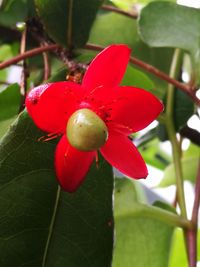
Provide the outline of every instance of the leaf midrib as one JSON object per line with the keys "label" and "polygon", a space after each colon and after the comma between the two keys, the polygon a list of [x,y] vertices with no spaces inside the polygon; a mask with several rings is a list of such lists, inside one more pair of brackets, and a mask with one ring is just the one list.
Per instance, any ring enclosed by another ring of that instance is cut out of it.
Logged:
{"label": "leaf midrib", "polygon": [[60,198],[61,189],[59,185],[57,191],[55,201],[55,203],[51,219],[49,227],[49,233],[47,237],[46,245],[45,246],[44,253],[42,261],[42,267],[45,267],[48,253],[49,247],[50,247],[51,239],[52,236],[55,223],[57,211],[58,211],[58,206]]}

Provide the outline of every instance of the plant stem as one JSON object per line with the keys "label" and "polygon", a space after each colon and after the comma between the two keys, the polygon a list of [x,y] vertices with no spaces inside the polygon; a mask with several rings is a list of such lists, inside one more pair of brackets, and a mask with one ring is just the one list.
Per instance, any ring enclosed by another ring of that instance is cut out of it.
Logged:
{"label": "plant stem", "polygon": [[0,79],[0,85],[8,85],[8,86],[12,84],[6,81],[1,81]]}
{"label": "plant stem", "polygon": [[138,17],[138,13],[136,12],[127,12],[125,11],[110,5],[102,5],[101,9],[108,11],[111,11],[125,16],[135,19],[139,18]]}
{"label": "plant stem", "polygon": [[[159,78],[166,81],[181,90],[185,93],[199,106],[200,106],[200,99],[198,99],[196,95],[194,90],[187,84],[185,84],[174,79],[168,76],[168,75],[149,64],[146,63],[136,58],[131,57],[130,62],[153,74]],[[59,56],[62,57],[63,53],[65,58],[66,58],[65,52],[64,51],[59,44],[50,44],[50,45],[46,45],[42,47],[36,48],[35,48],[15,57],[14,57],[9,60],[0,63],[0,70],[5,68],[18,62],[26,58],[32,57],[41,53],[48,51],[60,51]],[[96,51],[101,51],[104,47],[92,44],[87,44],[84,48]],[[76,65],[80,65],[80,67],[86,69],[85,64],[78,64],[68,59],[69,60],[65,60],[67,65],[70,65],[67,67],[71,68],[71,65],[75,66]]]}
{"label": "plant stem", "polygon": [[181,160],[180,162],[181,156],[180,149],[176,135],[176,132],[174,128],[173,122],[167,117],[166,118],[166,125],[170,142],[171,142],[173,154],[174,163],[176,176],[177,192],[177,197],[181,212],[181,214],[184,218],[188,218],[187,217],[186,209],[184,192],[183,181],[183,176],[182,171]]}
{"label": "plant stem", "polygon": [[51,68],[49,60],[48,54],[47,52],[43,52],[43,56],[44,70],[44,76],[43,80],[45,81],[48,80],[51,74]]}
{"label": "plant stem", "polygon": [[199,160],[199,165],[197,175],[195,189],[195,198],[193,207],[192,216],[192,220],[195,224],[198,220],[198,213],[200,202],[200,162]]}
{"label": "plant stem", "polygon": [[47,51],[56,50],[62,48],[57,44],[51,44],[53,45],[49,45],[32,49],[33,50],[26,51],[25,53],[18,55],[14,57],[9,60],[5,61],[1,63],[0,64],[0,70],[5,68],[18,62],[26,58],[32,57],[36,55],[40,54]]}
{"label": "plant stem", "polygon": [[[175,125],[174,124],[173,115],[174,99],[175,89],[173,85],[169,84],[167,97],[165,117],[165,124],[167,129],[168,135],[170,141],[172,146],[173,158],[175,169],[176,176],[177,194],[177,199],[181,212],[181,216],[187,220],[187,214],[185,201],[183,177],[181,161],[181,147],[176,135]],[[194,223],[191,220],[192,226],[193,224],[193,229],[184,229],[185,239],[186,248],[188,257],[189,267],[195,267],[196,263],[195,248],[196,232]],[[171,78],[177,78],[178,73],[181,67],[181,63],[182,55],[180,50],[176,48],[174,55],[171,66],[170,73]]]}
{"label": "plant stem", "polygon": [[197,255],[197,237],[198,233],[197,229],[198,223],[198,214],[200,202],[200,162],[199,160],[199,165],[197,175],[195,189],[195,196],[192,213],[192,217],[191,222],[193,223],[194,227],[193,229],[189,230],[187,230],[187,237],[188,247],[189,261],[190,267],[196,267]]}
{"label": "plant stem", "polygon": [[[23,59],[22,62],[22,70],[21,74],[20,89],[21,98],[20,99],[20,103],[19,112],[20,112],[24,109],[24,105],[26,96],[27,86],[27,79],[29,75],[29,70],[28,72],[27,64],[25,59]],[[26,50],[26,44],[27,32],[27,28],[26,25],[22,33],[20,47],[20,54],[24,54]]]}
{"label": "plant stem", "polygon": [[[165,119],[166,126],[170,142],[171,142],[173,154],[174,163],[176,176],[177,192],[177,198],[180,208],[182,217],[187,218],[187,217],[184,192],[182,168],[180,158],[181,156],[179,144],[177,139],[176,134],[173,118],[174,95],[174,86],[170,84],[169,83],[168,89],[166,106]],[[172,62],[170,73],[170,77],[174,78],[178,76],[177,75],[180,69],[181,60],[182,58],[182,54],[180,50],[176,48]]]}
{"label": "plant stem", "polygon": [[186,235],[187,247],[188,259],[189,263],[189,267],[196,267],[197,251],[196,252],[197,243],[196,245],[197,239],[197,229],[194,229],[190,230],[186,230]]}

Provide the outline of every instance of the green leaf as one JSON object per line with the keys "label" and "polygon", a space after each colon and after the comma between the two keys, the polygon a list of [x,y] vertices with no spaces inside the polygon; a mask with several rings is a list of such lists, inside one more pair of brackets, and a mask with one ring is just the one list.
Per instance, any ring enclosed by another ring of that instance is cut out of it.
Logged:
{"label": "green leaf", "polygon": [[200,9],[191,8],[167,2],[153,2],[148,5],[142,10],[141,15],[139,21],[140,33],[143,40],[149,45],[153,47],[171,47],[180,48],[185,50],[189,52],[192,58],[193,66],[196,69],[197,79],[199,75],[200,63]]}
{"label": "green leaf", "polygon": [[[176,132],[179,132],[184,125],[186,125],[186,124],[190,117],[194,114],[195,108],[195,106],[193,102],[186,94],[181,91],[177,89],[178,90],[175,90],[174,98],[173,117],[173,121]],[[169,139],[166,127],[164,124],[160,123],[157,128],[157,130],[158,136],[161,141],[164,141],[169,140]],[[164,106],[166,105],[166,101],[164,99]]]}
{"label": "green leaf", "polygon": [[3,3],[3,5],[0,10],[0,25],[6,26],[9,27],[15,27],[17,22],[22,22],[26,20],[29,15],[32,16],[34,13],[34,5],[33,1],[35,0],[4,0]]}
{"label": "green leaf", "polygon": [[[121,44],[122,43],[127,44],[132,50],[132,55],[148,63],[153,65],[163,71],[168,73],[171,62],[172,54],[173,50],[164,48],[150,48],[145,44],[141,40],[138,34],[137,26],[137,22],[130,18],[112,12],[106,13],[108,12],[98,15],[92,28],[89,40],[89,42],[105,46],[115,43]],[[153,82],[155,86],[151,91],[160,98],[164,98],[167,83],[159,79],[153,75],[147,72],[142,69],[138,69],[149,77]],[[134,84],[134,76],[132,84]]]}
{"label": "green leaf", "polygon": [[18,114],[20,101],[20,89],[18,84],[16,83],[17,84],[13,84],[4,89],[5,90],[0,91],[0,121],[8,119]]}
{"label": "green leaf", "polygon": [[[13,266],[27,266],[31,267],[40,266],[54,266],[61,267],[67,266],[74,267],[81,266],[85,267],[92,266],[97,267],[110,266],[112,255],[113,232],[112,205],[112,194],[113,184],[112,169],[104,160],[100,159],[98,170],[94,163],[88,174],[84,183],[75,193],[71,194],[60,191],[54,173],[54,153],[56,142],[39,142],[37,139],[45,134],[38,130],[28,116],[24,111],[9,132],[2,140],[0,144],[0,240],[0,266],[8,267]],[[77,162],[77,168],[79,168],[81,162]]]}
{"label": "green leaf", "polygon": [[2,81],[2,85],[1,83],[0,86],[0,90],[1,92],[2,88],[5,88],[5,84],[3,84],[4,81],[7,81],[8,71],[8,69],[4,69],[0,71],[0,81]]}
{"label": "green leaf", "polygon": [[131,267],[135,266],[140,267],[148,266],[149,267],[167,267],[169,255],[171,238],[174,228],[156,219],[145,217],[145,212],[140,212],[140,204],[136,200],[136,195],[134,185],[129,179],[121,179],[116,181],[115,198],[115,216],[116,238],[113,260],[113,267],[123,267],[121,266]]}
{"label": "green leaf", "polygon": [[15,55],[17,55],[17,54],[19,50],[19,45],[17,43],[13,43],[12,45],[5,44],[0,46],[0,50],[1,52],[0,57],[0,61],[3,61],[9,59]]}
{"label": "green leaf", "polygon": [[183,152],[183,156],[185,159],[188,158],[195,157],[200,153],[199,150],[199,146],[196,145],[192,143],[191,142],[189,148],[185,151]]}
{"label": "green leaf", "polygon": [[61,44],[70,48],[83,46],[87,42],[92,24],[94,20],[99,7],[103,2],[103,0],[59,0],[61,1],[53,0],[35,0],[36,6],[40,16],[42,20],[49,35],[57,42]]}
{"label": "green leaf", "polygon": [[126,72],[122,81],[122,85],[129,86],[139,87],[140,88],[144,88],[150,91],[153,91],[154,87],[155,88],[154,84],[147,75],[146,75],[140,71],[136,69],[131,66],[128,66]]}
{"label": "green leaf", "polygon": [[155,201],[153,204],[153,206],[161,208],[171,212],[177,214],[176,209],[168,204],[164,202],[159,201]]}
{"label": "green leaf", "polygon": [[[199,160],[199,153],[194,156],[195,157],[183,158],[181,161],[181,163],[183,167],[183,176],[184,180],[187,180],[192,182],[193,183],[195,182],[198,168]],[[176,176],[175,171],[174,164],[170,164],[165,170],[163,178],[160,183],[159,186],[160,187],[166,187],[176,183]]]}
{"label": "green leaf", "polygon": [[55,73],[53,74],[52,75],[48,80],[48,82],[64,81],[66,80],[67,69],[65,68],[66,67],[62,68]]}
{"label": "green leaf", "polygon": [[191,98],[189,98],[186,94],[179,90],[176,90],[175,92],[174,111],[174,120],[175,128],[178,132],[180,129],[180,128],[184,126],[187,122],[189,118],[193,115],[194,111],[194,104]]}
{"label": "green leaf", "polygon": [[13,117],[2,121],[0,121],[0,139],[2,138],[5,133],[6,133],[10,126],[14,121],[16,118],[16,116]]}

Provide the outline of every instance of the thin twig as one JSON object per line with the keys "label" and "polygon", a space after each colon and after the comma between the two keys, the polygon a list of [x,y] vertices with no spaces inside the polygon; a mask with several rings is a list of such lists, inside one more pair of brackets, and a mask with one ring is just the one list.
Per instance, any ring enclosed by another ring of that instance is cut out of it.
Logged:
{"label": "thin twig", "polygon": [[8,85],[8,86],[12,84],[6,81],[1,81],[0,79],[0,85]]}
{"label": "thin twig", "polygon": [[49,60],[48,54],[47,52],[43,52],[43,56],[44,68],[44,77],[43,79],[44,81],[49,79],[49,78],[51,74],[51,68]]}
{"label": "thin twig", "polygon": [[[130,62],[135,65],[136,65],[145,70],[153,74],[159,78],[166,81],[171,84],[175,86],[181,90],[193,99],[194,102],[199,106],[200,106],[200,99],[198,99],[196,95],[194,90],[192,90],[188,84],[185,84],[174,79],[170,77],[170,76],[151,65],[140,60],[134,57],[130,57]],[[85,48],[88,49],[96,51],[100,51],[105,48],[104,47],[92,44],[86,44]]]}
{"label": "thin twig", "polygon": [[192,230],[186,230],[187,246],[188,259],[189,263],[189,267],[196,267],[197,251],[197,243],[196,245],[197,239],[197,233],[196,229]]}
{"label": "thin twig", "polygon": [[102,5],[101,9],[108,11],[112,11],[113,12],[118,13],[131,18],[136,19],[138,18],[138,13],[136,12],[127,12],[125,11],[110,5]]}
{"label": "thin twig", "polygon": [[[78,70],[76,69],[86,70],[88,66],[87,64],[82,63],[78,63],[71,59],[73,58],[72,51],[70,51],[60,47],[59,49],[52,50],[52,51],[67,67],[71,72]],[[40,21],[34,18],[29,21],[28,20],[29,31],[33,38],[41,45],[48,46],[53,44],[53,41],[45,34],[43,30],[43,26],[41,25]]]}
{"label": "thin twig", "polygon": [[198,213],[200,202],[200,162],[199,160],[199,165],[197,175],[195,189],[195,198],[193,207],[192,216],[192,221],[195,223],[197,223],[198,219]]}
{"label": "thin twig", "polygon": [[15,64],[20,61],[27,58],[32,57],[34,56],[42,53],[48,51],[56,50],[62,48],[57,44],[51,44],[53,45],[49,45],[32,49],[20,55],[18,55],[14,57],[9,60],[5,61],[1,63],[0,64],[0,70],[5,68],[11,65]]}
{"label": "thin twig", "polygon": [[[42,53],[46,51],[51,51],[58,52],[58,50],[61,58],[63,53],[64,56],[66,65],[71,69],[72,69],[78,66],[84,69],[88,67],[84,64],[78,64],[71,60],[67,59],[67,55],[66,54],[61,47],[57,44],[50,44],[52,45],[47,45],[27,51],[25,53],[12,58],[12,59],[0,63],[0,70],[16,63],[26,58]],[[161,79],[166,81],[169,83],[174,85],[185,93],[192,98],[195,103],[200,106],[200,101],[195,94],[195,91],[191,90],[188,84],[185,84],[178,81],[169,77],[167,74],[159,70],[151,65],[144,62],[138,59],[131,57],[130,62],[136,65],[153,74]],[[104,47],[96,45],[91,44],[87,44],[84,48],[96,51],[100,51],[105,48]]]}
{"label": "thin twig", "polygon": [[191,222],[193,223],[194,227],[194,229],[188,230],[187,231],[188,249],[189,253],[189,259],[190,267],[196,267],[197,257],[197,237],[198,233],[197,229],[198,223],[198,214],[200,202],[200,160],[198,170],[196,181],[195,190],[195,196],[193,208],[192,213],[192,217]]}
{"label": "thin twig", "polygon": [[[22,69],[20,85],[20,92],[21,96],[20,103],[19,112],[21,112],[24,108],[24,104],[26,96],[27,86],[27,79],[29,75],[26,62],[25,59],[23,59],[22,64]],[[20,53],[21,55],[25,53],[26,49],[26,44],[27,32],[27,28],[25,27],[24,31],[22,33],[20,47]]]}

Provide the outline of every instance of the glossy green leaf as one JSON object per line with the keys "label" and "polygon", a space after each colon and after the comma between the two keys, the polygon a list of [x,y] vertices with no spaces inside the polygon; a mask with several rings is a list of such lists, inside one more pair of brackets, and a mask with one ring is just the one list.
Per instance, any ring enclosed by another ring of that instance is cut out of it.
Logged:
{"label": "glossy green leaf", "polygon": [[130,180],[125,179],[121,179],[116,182],[115,197],[115,204],[114,208],[115,212],[116,241],[114,251],[112,267],[123,267],[121,266],[131,267],[135,266],[140,267],[148,266],[149,267],[167,267],[169,257],[171,236],[174,228],[156,219],[149,218],[145,216],[145,212],[140,211],[140,205],[142,204],[137,203],[136,195],[134,185]]}
{"label": "glossy green leaf", "polygon": [[0,121],[0,137],[1,139],[6,132],[7,132],[10,127],[10,126],[14,121],[16,118],[16,116],[13,117],[2,121]]}
{"label": "glossy green leaf", "polygon": [[169,140],[168,134],[167,131],[165,124],[161,123],[160,122],[157,128],[157,133],[159,140],[163,142]]}
{"label": "glossy green leaf", "polygon": [[49,79],[48,82],[64,81],[66,80],[67,70],[65,67],[63,68],[62,68],[55,73],[53,74],[52,75]]}
{"label": "glossy green leaf", "polygon": [[[132,50],[132,55],[146,62],[151,64],[165,72],[168,73],[171,62],[172,53],[172,49],[160,48],[150,48],[142,42],[138,34],[137,29],[137,24],[136,20],[111,12],[98,15],[96,19],[93,27],[91,31],[89,42],[105,46],[115,43],[123,43],[128,45]],[[138,69],[147,75],[153,82],[155,86],[151,91],[156,95],[161,98],[163,98],[166,92],[166,82],[159,79],[147,72],[142,69]],[[134,84],[134,76],[133,80],[132,84]]]}
{"label": "glossy green leaf", "polygon": [[[112,202],[112,198],[113,180],[111,167],[100,158],[99,168],[94,164],[88,174],[84,183],[75,193],[71,194],[60,191],[54,173],[54,151],[56,142],[39,142],[37,139],[45,134],[38,130],[28,116],[26,112],[22,113],[9,132],[2,140],[0,144],[0,262],[0,266],[6,267],[17,266],[24,266],[33,267],[37,266],[74,267],[81,266],[86,267],[91,266],[95,267],[110,266],[112,254],[113,233]],[[77,168],[80,166],[81,162],[77,162]]]}
{"label": "glossy green leaf", "polygon": [[35,1],[39,15],[41,18],[49,35],[57,42],[63,45],[71,48],[76,47],[81,47],[87,42],[92,24],[94,20],[99,7],[103,2],[103,0],[59,0],[61,1],[53,0],[35,0]]}
{"label": "glossy green leaf", "polygon": [[140,88],[144,88],[150,91],[154,89],[155,87],[154,83],[151,81],[149,77],[140,71],[129,65],[127,68],[126,72],[122,81],[121,85],[130,86],[132,86]]}
{"label": "glossy green leaf", "polygon": [[177,131],[186,124],[189,118],[193,115],[194,111],[194,104],[191,98],[189,98],[186,94],[179,90],[176,90],[175,94],[174,111],[174,120],[175,128]]}
{"label": "glossy green leaf", "polygon": [[[179,132],[181,128],[187,124],[187,122],[192,115],[194,114],[195,106],[192,100],[186,94],[181,91],[177,89],[178,90],[175,90],[174,98],[173,115],[173,121],[176,132]],[[157,130],[158,136],[161,141],[164,141],[169,140],[168,134],[166,128],[166,127],[164,124],[160,123],[157,128]],[[166,101],[164,99],[164,105],[166,105]]]}
{"label": "glossy green leaf", "polygon": [[20,102],[20,92],[19,85],[17,84],[12,84],[0,92],[0,121],[8,119],[18,114]]}
{"label": "glossy green leaf", "polygon": [[15,27],[17,22],[22,22],[26,20],[29,15],[32,16],[34,13],[34,0],[4,0],[1,8],[0,9],[0,25],[6,26],[9,27]]}
{"label": "glossy green leaf", "polygon": [[199,75],[200,61],[200,9],[191,8],[167,2],[153,2],[148,5],[142,10],[141,15],[139,21],[140,33],[143,40],[149,45],[153,47],[175,47],[183,49],[189,52],[192,57],[193,65],[196,70],[197,79]]}
{"label": "glossy green leaf", "polygon": [[[195,182],[198,168],[199,161],[200,151],[199,152],[196,156],[188,158],[183,158],[181,161],[183,169],[183,177],[184,179],[192,182],[193,183]],[[174,164],[170,164],[165,170],[163,178],[160,183],[159,186],[160,187],[166,187],[176,183],[176,175],[175,173]]]}

